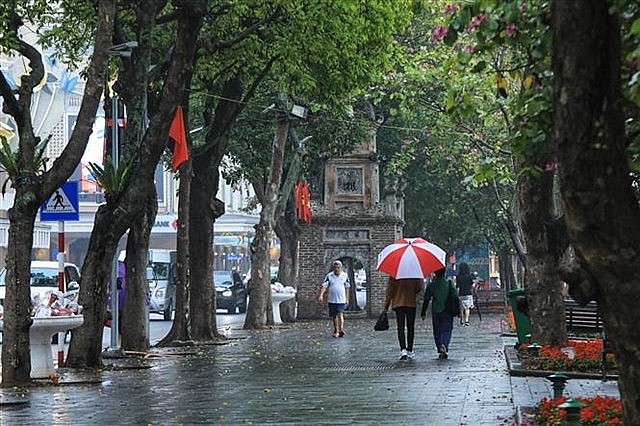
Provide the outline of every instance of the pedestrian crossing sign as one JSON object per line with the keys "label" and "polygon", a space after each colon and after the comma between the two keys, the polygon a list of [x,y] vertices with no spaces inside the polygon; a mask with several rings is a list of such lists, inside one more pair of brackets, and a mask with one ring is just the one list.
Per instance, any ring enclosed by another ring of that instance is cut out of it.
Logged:
{"label": "pedestrian crossing sign", "polygon": [[40,221],[79,221],[78,181],[67,181],[50,196],[42,205],[40,211]]}

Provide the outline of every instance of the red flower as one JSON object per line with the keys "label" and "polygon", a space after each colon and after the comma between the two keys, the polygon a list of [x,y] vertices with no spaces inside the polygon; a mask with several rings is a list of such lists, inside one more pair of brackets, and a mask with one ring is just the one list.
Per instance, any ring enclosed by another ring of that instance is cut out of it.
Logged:
{"label": "red flower", "polygon": [[[588,372],[589,371],[599,371],[601,367],[601,360],[603,344],[601,339],[594,339],[596,340],[581,341],[572,340],[568,341],[567,346],[573,348],[574,354],[572,358],[558,347],[542,346],[537,356],[532,356],[527,350],[528,345],[522,345],[519,351],[519,356],[526,368],[541,370],[555,370]],[[615,361],[613,356],[606,358],[607,363],[614,367]]]}
{"label": "red flower", "polygon": [[[581,424],[588,425],[618,425],[622,424],[622,403],[618,398],[607,396],[596,396],[594,397],[578,397],[577,400],[585,406],[580,411],[581,419]],[[566,411],[558,407],[568,400],[564,397],[554,399],[543,398],[539,403],[537,407],[537,422],[542,426],[563,424],[566,419]]]}

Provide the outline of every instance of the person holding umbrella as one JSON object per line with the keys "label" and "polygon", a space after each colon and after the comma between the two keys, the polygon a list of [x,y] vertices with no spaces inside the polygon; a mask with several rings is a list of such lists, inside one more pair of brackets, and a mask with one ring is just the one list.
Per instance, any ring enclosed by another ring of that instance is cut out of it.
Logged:
{"label": "person holding umbrella", "polygon": [[423,305],[421,311],[421,317],[424,321],[426,317],[426,312],[430,301],[433,299],[432,310],[433,336],[440,359],[444,359],[448,358],[448,350],[453,328],[453,318],[445,309],[447,297],[450,293],[452,297],[457,296],[457,291],[449,281],[445,277],[445,268],[435,271],[435,278],[430,282],[425,291]]}
{"label": "person holding umbrella", "polygon": [[[436,270],[441,270],[444,278],[446,252],[436,245],[418,237],[419,238],[402,238],[387,246],[379,253],[376,269],[391,276],[386,291],[385,312],[391,305],[396,313],[398,324],[398,335],[401,351],[401,360],[413,355],[413,340],[416,306],[416,294],[422,290],[422,280]],[[407,327],[407,341],[405,341],[404,331],[405,323]]]}
{"label": "person holding umbrella", "polygon": [[413,349],[415,329],[415,321],[417,306],[417,295],[422,289],[422,279],[417,278],[397,279],[389,276],[386,292],[384,312],[386,313],[390,305],[396,314],[397,332],[401,353],[400,360],[413,359],[415,355]]}

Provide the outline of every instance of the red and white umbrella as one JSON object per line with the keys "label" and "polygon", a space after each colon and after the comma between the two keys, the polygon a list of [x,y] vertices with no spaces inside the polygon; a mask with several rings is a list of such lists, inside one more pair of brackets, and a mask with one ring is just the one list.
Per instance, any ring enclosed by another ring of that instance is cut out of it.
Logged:
{"label": "red and white umbrella", "polygon": [[446,252],[436,245],[429,242],[421,238],[403,238],[384,248],[379,254],[376,269],[397,279],[410,278],[424,278],[434,271],[444,268],[446,263]]}

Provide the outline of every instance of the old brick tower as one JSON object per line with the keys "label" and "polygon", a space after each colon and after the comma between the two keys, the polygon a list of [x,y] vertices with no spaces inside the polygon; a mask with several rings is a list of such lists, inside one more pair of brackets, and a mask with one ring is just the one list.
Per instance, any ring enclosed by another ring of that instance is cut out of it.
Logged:
{"label": "old brick tower", "polygon": [[353,153],[347,156],[330,160],[325,164],[323,176],[319,182],[312,182],[311,189],[313,220],[311,225],[303,227],[300,237],[298,287],[298,319],[327,317],[326,307],[319,304],[316,299],[318,290],[325,276],[331,269],[332,261],[341,259],[352,284],[351,301],[355,300],[354,270],[362,268],[366,273],[366,281],[361,291],[366,291],[366,304],[364,308],[351,303],[350,312],[364,312],[369,318],[377,315],[383,307],[387,276],[375,270],[378,253],[386,246],[402,236],[403,216],[403,202],[394,184],[386,182],[381,204],[379,169],[377,160],[375,133]]}

